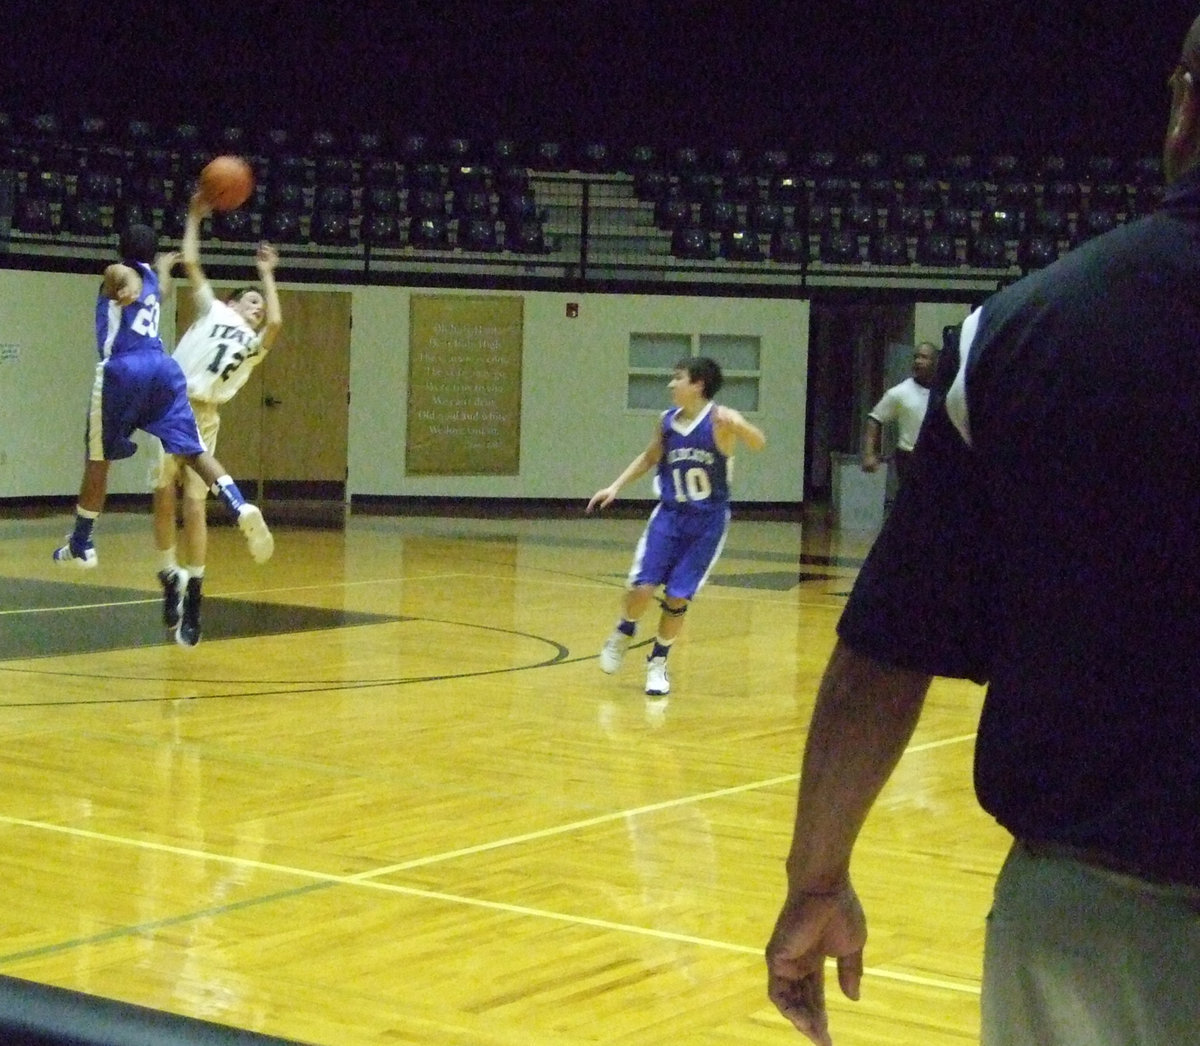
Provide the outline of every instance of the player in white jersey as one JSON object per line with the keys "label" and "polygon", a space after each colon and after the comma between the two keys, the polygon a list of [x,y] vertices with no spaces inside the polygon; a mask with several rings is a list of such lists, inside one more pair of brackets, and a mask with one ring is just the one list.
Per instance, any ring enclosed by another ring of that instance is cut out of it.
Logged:
{"label": "player in white jersey", "polygon": [[[282,328],[282,313],[273,273],[279,258],[272,245],[261,243],[255,261],[263,289],[247,287],[236,290],[226,301],[218,300],[201,266],[199,253],[200,225],[211,209],[197,192],[191,199],[181,247],[181,261],[189,278],[196,307],[196,318],[179,340],[173,355],[187,379],[187,392],[204,442],[210,451],[215,447],[220,421],[218,409],[244,385],[254,367],[264,358]],[[207,547],[206,500],[208,491],[201,478],[166,454],[162,455],[154,495],[154,531],[160,558],[159,578],[164,590],[163,620],[181,645],[195,646],[200,640],[200,608]],[[182,539],[176,558],[176,518],[178,491],[182,488]]]}

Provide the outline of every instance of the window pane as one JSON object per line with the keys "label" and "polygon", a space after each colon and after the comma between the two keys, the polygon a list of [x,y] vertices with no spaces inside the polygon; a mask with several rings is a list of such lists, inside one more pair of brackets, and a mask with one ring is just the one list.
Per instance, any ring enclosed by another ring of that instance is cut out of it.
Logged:
{"label": "window pane", "polygon": [[659,368],[666,372],[670,372],[674,364],[680,359],[691,355],[691,336],[686,334],[642,333],[630,333],[629,364],[631,368]]}
{"label": "window pane", "polygon": [[727,377],[720,391],[717,396],[717,400],[743,412],[754,412],[758,410],[759,392],[759,381],[757,377]]}
{"label": "window pane", "polygon": [[756,336],[701,334],[699,338],[699,355],[706,356],[718,362],[724,371],[758,371],[760,367],[760,338]]}
{"label": "window pane", "polygon": [[630,375],[628,386],[628,407],[634,409],[650,409],[663,410],[670,406],[670,397],[667,389],[668,373],[661,375]]}

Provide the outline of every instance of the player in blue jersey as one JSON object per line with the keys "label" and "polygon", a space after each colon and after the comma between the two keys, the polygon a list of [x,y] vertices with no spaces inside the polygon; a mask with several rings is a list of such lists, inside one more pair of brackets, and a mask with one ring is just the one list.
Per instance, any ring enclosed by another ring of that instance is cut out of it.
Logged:
{"label": "player in blue jersey", "polygon": [[273,540],[258,508],[248,503],[222,465],[204,448],[187,395],[186,380],[178,363],[165,353],[158,331],[161,306],[159,284],[167,280],[172,256],[156,256],[157,236],[150,226],[132,224],[119,240],[121,262],[106,267],[95,310],[99,359],[91,394],[85,439],[86,453],[74,528],[65,545],[55,550],[52,557],[60,564],[92,569],[99,562],[92,540],[93,523],[104,507],[110,461],[128,458],[138,449],[130,437],[137,428],[158,437],[169,454],[177,455],[199,473],[236,518],[256,561],[266,561],[273,549]]}
{"label": "player in blue jersey", "polygon": [[754,451],[765,446],[766,436],[737,410],[711,402],[724,380],[718,363],[705,357],[686,357],[676,364],[668,385],[674,406],[659,417],[651,442],[610,485],[596,492],[588,503],[587,512],[608,507],[624,486],[656,468],[655,485],[660,501],[652,513],[636,549],[619,622],[600,650],[600,669],[611,674],[619,668],[641,618],[659,586],[664,586],[656,640],[647,660],[646,694],[657,697],[670,693],[666,656],[681,630],[687,607],[705,582],[722,549],[730,517],[728,474],[733,453],[739,441]]}

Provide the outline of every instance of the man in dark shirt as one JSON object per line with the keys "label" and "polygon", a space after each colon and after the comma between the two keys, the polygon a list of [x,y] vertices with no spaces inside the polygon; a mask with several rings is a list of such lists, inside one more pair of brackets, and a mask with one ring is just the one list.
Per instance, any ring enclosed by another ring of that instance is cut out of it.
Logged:
{"label": "man in dark shirt", "polygon": [[984,1046],[1174,1046],[1200,1037],[1200,410],[1200,25],[1195,20],[1173,76],[1163,163],[1169,187],[1161,210],[1093,241],[991,298],[964,322],[956,344],[945,346],[909,478],[856,583],[821,685],[807,740],[783,907],[767,950],[770,998],[814,1043],[830,1044],[824,1001],[824,959],[836,956],[841,990],[857,999],[867,924],[848,874],[854,839],[914,730],[931,677],[943,674],[988,682],[975,753],[975,789],[982,806],[1015,836],[998,881],[985,946],[981,1017]]}

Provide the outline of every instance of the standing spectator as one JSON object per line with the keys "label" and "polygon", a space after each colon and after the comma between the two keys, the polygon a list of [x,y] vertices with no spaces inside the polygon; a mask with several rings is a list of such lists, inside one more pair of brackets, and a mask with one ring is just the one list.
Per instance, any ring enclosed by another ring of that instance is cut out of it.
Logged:
{"label": "standing spectator", "polygon": [[894,459],[898,484],[902,486],[907,472],[909,459],[914,448],[926,413],[930,386],[937,365],[937,350],[931,342],[921,342],[914,350],[912,360],[912,375],[886,391],[867,417],[862,447],[861,466],[864,472],[874,473],[881,464],[880,453],[883,426],[895,423],[897,432]]}
{"label": "standing spectator", "polygon": [[910,475],[859,577],[838,627],[839,639],[820,685],[807,739],[787,873],[787,894],[767,949],[768,993],[782,1013],[815,1043],[831,1044],[824,999],[824,959],[836,956],[841,989],[858,998],[867,923],[850,878],[851,852],[868,812],[909,742],[933,675],[968,677],[989,683],[976,738],[974,781],[979,802],[1014,836],[987,922],[982,987],[982,1042],[987,1046],[1179,1046],[1200,1036],[1200,462],[1200,310],[1200,17],[1191,25],[1172,77],[1164,159],[1168,190],[1158,212],[1089,241],[1054,264],[993,295],[964,322],[956,351],[943,358]]}

